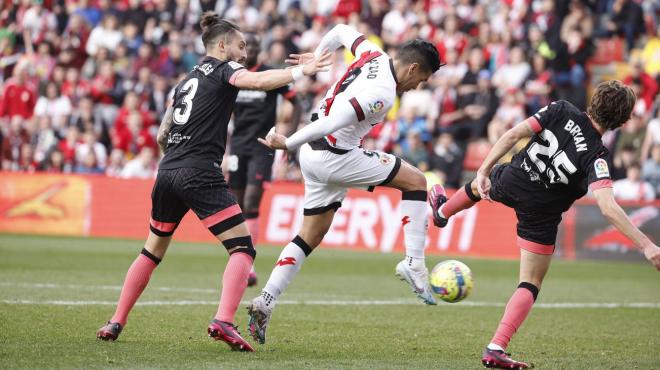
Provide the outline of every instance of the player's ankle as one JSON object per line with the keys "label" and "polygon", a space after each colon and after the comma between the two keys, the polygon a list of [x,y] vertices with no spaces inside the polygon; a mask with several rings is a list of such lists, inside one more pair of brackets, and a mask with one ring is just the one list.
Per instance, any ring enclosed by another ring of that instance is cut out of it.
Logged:
{"label": "player's ankle", "polygon": [[407,255],[405,259],[406,263],[412,270],[416,271],[420,271],[426,269],[425,260],[424,256],[420,258]]}
{"label": "player's ankle", "polygon": [[506,349],[497,344],[491,342],[491,343],[488,344],[487,348],[490,350],[500,351],[504,352],[505,350]]}
{"label": "player's ankle", "polygon": [[273,294],[272,294],[265,289],[261,291],[261,296],[266,304],[267,307],[270,308],[274,307],[277,301],[277,297]]}

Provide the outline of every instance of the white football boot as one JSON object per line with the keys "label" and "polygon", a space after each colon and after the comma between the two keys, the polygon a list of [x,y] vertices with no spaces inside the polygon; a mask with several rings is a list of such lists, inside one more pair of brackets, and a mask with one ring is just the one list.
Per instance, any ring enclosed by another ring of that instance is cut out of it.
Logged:
{"label": "white football boot", "polygon": [[247,308],[249,317],[248,328],[251,335],[258,343],[263,344],[265,343],[267,327],[274,307],[267,307],[265,298],[260,295],[252,300],[250,304]]}
{"label": "white football boot", "polygon": [[417,271],[410,268],[406,260],[403,260],[396,265],[395,274],[400,280],[407,282],[411,287],[414,293],[427,305],[437,305],[437,301],[433,294],[432,289],[429,283],[428,271],[425,266],[422,271]]}

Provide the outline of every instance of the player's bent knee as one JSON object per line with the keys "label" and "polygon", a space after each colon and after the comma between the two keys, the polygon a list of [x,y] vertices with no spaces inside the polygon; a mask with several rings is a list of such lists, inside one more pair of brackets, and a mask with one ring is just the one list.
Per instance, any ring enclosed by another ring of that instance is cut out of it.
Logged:
{"label": "player's bent knee", "polygon": [[481,200],[481,198],[478,191],[476,180],[474,180],[470,183],[467,183],[464,188],[466,194],[473,202],[477,202]]}
{"label": "player's bent knee", "polygon": [[227,250],[230,255],[237,253],[244,253],[252,257],[253,261],[256,257],[256,251],[253,246],[251,236],[247,236],[239,237],[223,240],[222,243]]}
{"label": "player's bent knee", "polygon": [[526,289],[530,291],[533,297],[534,301],[536,301],[540,289],[540,285],[538,285],[528,282],[522,281],[518,286],[518,288]]}

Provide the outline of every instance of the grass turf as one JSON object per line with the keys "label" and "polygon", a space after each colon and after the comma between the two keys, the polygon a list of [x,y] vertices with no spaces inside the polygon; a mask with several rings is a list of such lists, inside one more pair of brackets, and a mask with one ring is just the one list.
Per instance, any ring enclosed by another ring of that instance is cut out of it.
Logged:
{"label": "grass turf", "polygon": [[[193,305],[136,305],[121,338],[115,343],[96,341],[95,332],[113,313],[114,307],[106,304],[66,305],[0,303],[0,362],[3,368],[211,368],[288,369],[292,368],[457,369],[480,368],[480,351],[489,340],[503,311],[502,307],[478,307],[444,304],[434,308],[418,304],[364,305],[324,305],[294,304],[277,306],[268,334],[268,341],[253,354],[230,352],[226,345],[206,338],[206,325],[215,312],[226,254],[219,246],[175,243],[153,276],[141,302],[202,301]],[[648,308],[535,308],[509,347],[518,358],[531,361],[540,369],[660,369],[660,307]],[[115,302],[126,270],[141,247],[141,242],[103,239],[55,238],[0,235],[0,301],[89,301]],[[313,254],[281,300],[376,300],[413,302],[412,292],[392,275],[395,264],[402,256],[329,250],[318,250]],[[645,264],[555,261],[539,297],[539,303],[630,303],[641,302],[660,303],[660,275]],[[517,262],[464,259],[475,275],[475,288],[468,302],[505,303],[516,285]],[[256,263],[262,286],[281,248],[261,247]],[[241,306],[236,321],[245,330],[247,316]],[[245,299],[258,295],[258,289],[248,288]],[[429,267],[444,258],[429,257]]]}

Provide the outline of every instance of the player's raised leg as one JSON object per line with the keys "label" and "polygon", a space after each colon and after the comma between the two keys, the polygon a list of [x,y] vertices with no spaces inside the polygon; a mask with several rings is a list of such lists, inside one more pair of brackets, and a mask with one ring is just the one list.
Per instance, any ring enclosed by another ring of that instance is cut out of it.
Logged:
{"label": "player's raised leg", "polygon": [[267,326],[278,298],[284,291],[301,268],[305,260],[320,243],[330,227],[338,204],[334,203],[328,207],[320,208],[315,211],[306,210],[301,229],[291,242],[284,247],[260,296],[256,297],[247,308],[250,319],[248,326],[251,335],[261,344],[265,343]]}
{"label": "player's raised leg", "polygon": [[[254,243],[256,245],[259,235],[259,208],[262,196],[263,196],[263,184],[248,184],[244,193],[243,204],[245,222]],[[248,279],[248,286],[253,286],[257,284],[257,274],[252,266]]]}
{"label": "player's raised leg", "polygon": [[404,161],[401,161],[401,165],[393,179],[385,185],[402,191],[402,199],[400,207],[406,254],[405,259],[396,265],[396,275],[402,280],[407,282],[411,287],[413,291],[424,303],[432,305],[437,304],[428,280],[428,272],[425,262],[425,256],[424,252],[428,226],[426,179],[422,172]]}
{"label": "player's raised leg", "polygon": [[[482,360],[483,365],[491,368],[514,369],[527,369],[529,364],[511,359],[505,352],[511,339],[528,315],[538,295],[541,285],[552,259],[552,246],[543,245],[518,238],[521,245],[520,275],[519,284],[507,304],[504,314],[490,344],[484,350]],[[532,252],[527,249],[534,249],[539,253]]]}
{"label": "player's raised leg", "polygon": [[102,327],[97,332],[97,338],[108,341],[113,341],[117,339],[127,321],[129,313],[147,285],[154,269],[156,268],[163,258],[171,240],[171,236],[162,237],[157,235],[150,231],[144,247],[138,256],[128,269],[115,312],[111,319]]}
{"label": "player's raised leg", "polygon": [[462,210],[469,208],[481,200],[477,190],[476,181],[472,181],[456,191],[452,197],[448,199],[444,188],[439,183],[432,186],[429,196],[429,203],[432,209],[434,225],[438,227],[445,227],[449,218]]}

